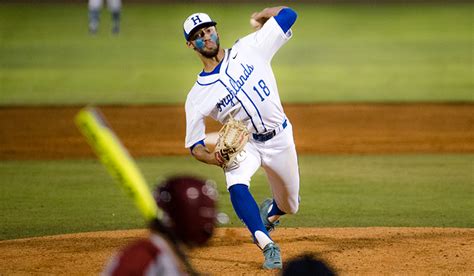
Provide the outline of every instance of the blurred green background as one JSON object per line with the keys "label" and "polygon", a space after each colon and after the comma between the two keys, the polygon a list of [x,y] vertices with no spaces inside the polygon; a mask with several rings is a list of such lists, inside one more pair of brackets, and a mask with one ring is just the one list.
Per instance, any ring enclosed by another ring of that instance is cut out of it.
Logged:
{"label": "blurred green background", "polygon": [[[426,155],[389,155],[367,156],[348,155],[330,156],[300,156],[301,190],[301,204],[298,214],[282,218],[283,227],[368,227],[372,226],[413,227],[474,227],[473,175],[472,171],[474,155]],[[119,187],[98,160],[58,160],[54,161],[16,161],[0,162],[0,176],[8,181],[8,185],[0,185],[0,240],[25,237],[102,230],[144,228],[144,222],[132,201]],[[222,226],[231,227],[243,227],[232,208],[222,172],[219,168],[200,163],[188,157],[175,157],[139,158],[138,164],[151,188],[165,177],[183,172],[214,180],[219,190],[219,210],[229,215],[230,223]],[[252,179],[251,190],[258,203],[271,195],[263,171],[259,170]]]}
{"label": "blurred green background", "polygon": [[[110,33],[111,20],[107,10],[103,9],[99,33],[93,37],[87,33],[87,4],[0,4],[0,105],[72,104],[161,103],[182,103],[201,69],[201,63],[192,51],[186,48],[182,32],[182,22],[191,13],[197,11],[207,12],[217,21],[223,47],[230,48],[235,40],[251,32],[249,17],[251,13],[267,6],[263,4],[160,4],[129,4],[125,1],[122,16],[122,31],[117,37]],[[294,38],[278,52],[273,63],[283,102],[348,102],[473,101],[473,4],[363,5],[317,5],[290,4],[300,15],[293,29]]]}
{"label": "blurred green background", "polygon": [[[0,4],[0,106],[23,105],[142,104],[183,104],[186,96],[202,66],[195,54],[185,46],[182,31],[182,21],[191,13],[198,11],[207,12],[217,21],[223,47],[231,47],[235,40],[251,32],[249,17],[251,13],[264,8],[266,4],[130,4],[124,2],[121,34],[117,36],[110,34],[111,22],[109,13],[103,9],[99,34],[89,35],[87,29],[87,4]],[[318,5],[290,4],[299,14],[292,40],[279,51],[272,62],[284,103],[333,102],[473,102],[473,4],[410,4]],[[300,156],[302,202],[299,214],[285,218],[284,225],[289,227],[404,226],[473,227],[473,188],[474,154],[449,154]],[[84,160],[28,161],[0,160],[0,240],[41,235],[113,229],[143,228],[144,224],[133,204],[119,189],[96,159]],[[157,182],[156,177],[186,172],[213,179],[217,182],[221,196],[220,209],[230,215],[230,226],[243,226],[233,212],[220,169],[202,164],[187,157],[141,158],[137,161],[151,186]],[[270,195],[263,172],[258,171],[252,182],[252,190],[258,202]]]}

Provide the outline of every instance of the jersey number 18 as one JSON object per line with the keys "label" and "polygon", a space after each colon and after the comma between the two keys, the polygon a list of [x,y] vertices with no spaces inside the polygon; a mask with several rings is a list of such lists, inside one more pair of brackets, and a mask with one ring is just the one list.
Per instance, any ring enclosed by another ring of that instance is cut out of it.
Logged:
{"label": "jersey number 18", "polygon": [[[259,86],[263,92],[263,93],[267,98],[270,94],[270,91],[268,87],[266,85],[263,79],[258,82],[258,84]],[[261,100],[262,101],[266,100],[265,99],[262,95],[262,94],[257,87],[254,86],[253,88],[256,93],[257,93]]]}

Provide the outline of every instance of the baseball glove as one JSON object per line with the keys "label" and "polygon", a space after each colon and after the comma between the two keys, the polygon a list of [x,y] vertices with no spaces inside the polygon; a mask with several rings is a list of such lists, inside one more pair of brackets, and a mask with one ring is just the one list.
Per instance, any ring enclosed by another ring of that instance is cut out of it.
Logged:
{"label": "baseball glove", "polygon": [[249,139],[249,132],[247,128],[243,122],[236,120],[231,116],[218,133],[218,138],[214,152],[216,158],[224,170],[231,170],[237,168],[242,160],[245,153],[244,148]]}

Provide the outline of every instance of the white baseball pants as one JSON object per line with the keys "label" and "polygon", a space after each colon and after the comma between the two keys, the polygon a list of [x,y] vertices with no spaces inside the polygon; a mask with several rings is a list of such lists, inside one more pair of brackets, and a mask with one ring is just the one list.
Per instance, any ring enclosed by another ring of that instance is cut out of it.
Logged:
{"label": "white baseball pants", "polygon": [[288,121],[288,126],[281,132],[266,142],[260,142],[256,141],[251,137],[245,148],[247,155],[246,159],[240,163],[239,167],[233,170],[225,172],[227,189],[236,184],[244,184],[250,186],[251,178],[261,166],[265,171],[273,196],[280,210],[288,214],[293,214],[297,212],[299,205],[299,171],[296,151],[293,136],[292,125]]}

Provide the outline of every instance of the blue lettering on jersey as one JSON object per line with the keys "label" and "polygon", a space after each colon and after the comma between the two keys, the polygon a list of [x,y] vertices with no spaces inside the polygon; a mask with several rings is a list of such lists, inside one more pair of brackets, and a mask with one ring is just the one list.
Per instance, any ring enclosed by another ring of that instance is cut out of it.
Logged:
{"label": "blue lettering on jersey", "polygon": [[236,80],[234,80],[230,75],[229,77],[229,81],[236,94],[239,92],[244,85],[246,81],[247,81],[254,70],[254,66],[252,65],[245,65],[241,64],[242,67],[244,71],[243,70],[243,75],[239,75],[241,76]]}
{"label": "blue lettering on jersey", "polygon": [[216,107],[220,113],[227,105],[231,104],[231,106],[235,106],[234,100],[239,92],[247,81],[254,70],[254,66],[246,64],[246,65],[241,64],[241,65],[243,69],[243,74],[241,74],[237,80],[236,80],[229,76],[229,82],[234,90],[230,89],[229,87],[225,86],[229,93],[226,97],[222,98],[216,105]]}
{"label": "blue lettering on jersey", "polygon": [[234,94],[230,93],[225,97],[223,98],[216,104],[216,108],[217,108],[219,112],[221,112],[223,108],[227,106],[229,104],[231,104],[232,107],[235,106],[234,99],[235,98]]}

